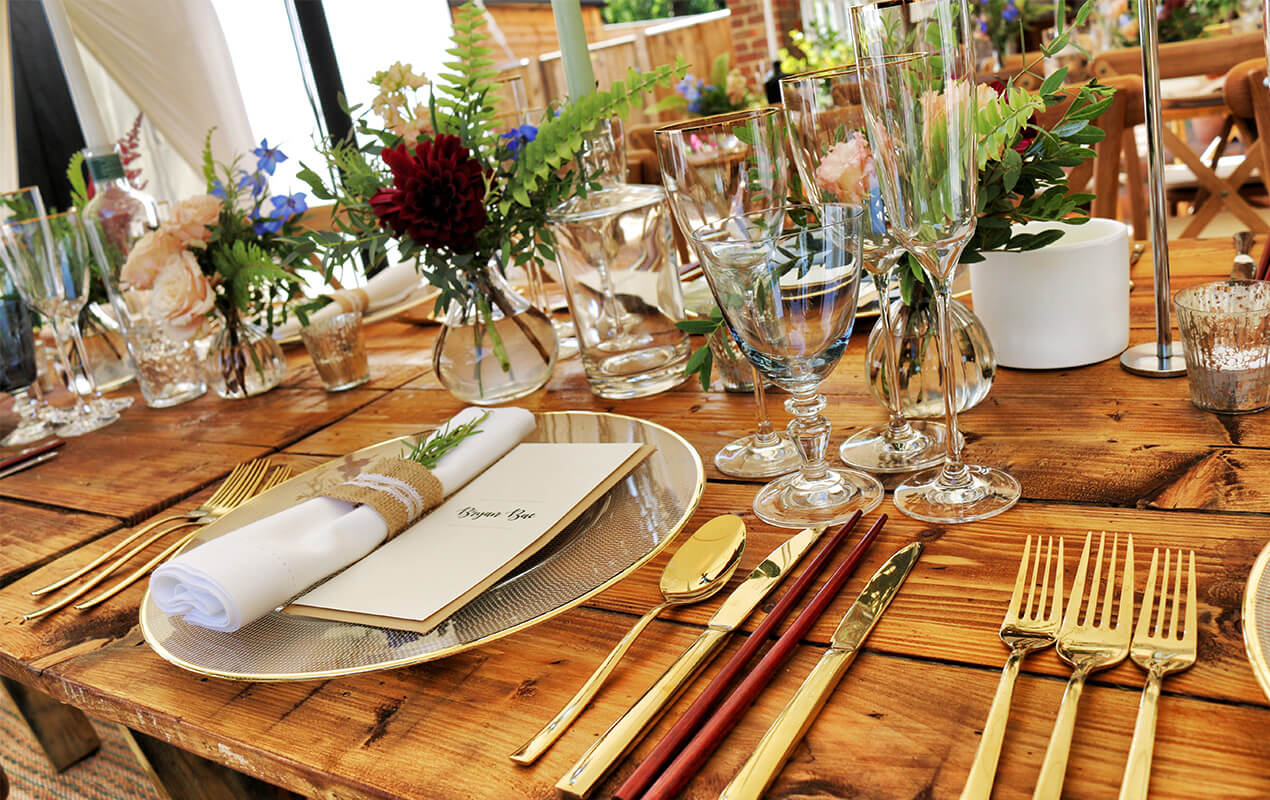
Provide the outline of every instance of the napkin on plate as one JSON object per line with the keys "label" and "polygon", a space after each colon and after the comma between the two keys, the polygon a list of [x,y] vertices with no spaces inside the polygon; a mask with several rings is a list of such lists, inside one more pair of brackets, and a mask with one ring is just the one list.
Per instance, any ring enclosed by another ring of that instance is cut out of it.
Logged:
{"label": "napkin on plate", "polygon": [[[376,508],[321,495],[220,536],[160,566],[150,578],[150,594],[162,611],[197,626],[230,633],[259,618],[315,584],[365,556],[391,535],[389,523]],[[533,415],[522,408],[465,409],[443,427],[450,429],[489,414],[478,426],[479,432],[467,438],[439,460],[430,475],[439,482],[441,498],[452,494],[518,444],[535,426]],[[372,482],[365,473],[346,483],[388,485],[390,494],[411,493],[389,477],[375,476]]]}
{"label": "napkin on plate", "polygon": [[[348,312],[366,313],[387,307],[405,299],[422,286],[423,280],[413,260],[389,266],[369,280],[365,287],[346,290],[333,290],[322,295],[330,298],[333,302],[308,315],[311,324],[323,321]],[[298,334],[300,326],[299,320],[291,316],[286,323],[275,328],[274,338],[283,339]]]}

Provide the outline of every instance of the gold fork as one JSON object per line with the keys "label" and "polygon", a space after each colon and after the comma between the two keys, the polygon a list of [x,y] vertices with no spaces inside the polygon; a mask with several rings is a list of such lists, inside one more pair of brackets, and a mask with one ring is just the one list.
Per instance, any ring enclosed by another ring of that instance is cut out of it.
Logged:
{"label": "gold fork", "polygon": [[[112,597],[144,576],[161,563],[178,554],[200,532],[196,530],[183,536],[136,570],[109,588],[88,600],[73,606],[78,610],[85,610],[99,604]],[[291,478],[293,473],[290,467],[278,466],[260,485],[254,495],[260,495]]]}
{"label": "gold fork", "polygon": [[[222,496],[215,507],[208,501],[199,507],[212,509],[196,518],[151,535],[108,564],[103,570],[80,585],[68,595],[53,603],[23,615],[23,619],[29,621],[54,612],[69,605],[106,579],[125,563],[159,539],[171,532],[185,526],[208,524],[249,499],[256,490],[269,466],[269,459],[261,459],[252,463],[257,465],[248,472],[249,478],[238,482],[233,494]],[[135,533],[128,536],[123,545],[137,538]],[[121,548],[117,545],[107,552],[107,557]],[[100,557],[93,564],[98,564],[105,559]],[[87,570],[79,570],[80,575]]]}
{"label": "gold fork", "polygon": [[1115,563],[1118,546],[1118,534],[1114,537],[1101,609],[1098,603],[1098,592],[1104,556],[1105,530],[1100,536],[1099,548],[1089,592],[1089,603],[1082,608],[1092,533],[1087,536],[1056,645],[1059,656],[1073,666],[1073,673],[1066,687],[1046,752],[1034,794],[1034,800],[1059,800],[1061,793],[1080,698],[1086,678],[1093,671],[1110,667],[1123,660],[1129,653],[1133,607],[1133,539],[1128,537],[1119,606],[1114,627],[1111,623],[1112,604],[1116,581]]}
{"label": "gold fork", "polygon": [[[1059,537],[1057,557],[1053,573],[1053,594],[1048,613],[1045,607],[1050,584],[1053,538],[1046,540],[1044,568],[1040,567],[1042,549],[1039,535],[1034,558],[1029,559],[1033,538],[1028,535],[1011,598],[1000,631],[1000,638],[1011,649],[1001,675],[966,784],[960,796],[962,800],[987,800],[991,795],[999,757],[1008,720],[1013,690],[1023,659],[1027,653],[1045,648],[1055,643],[1062,616],[1064,551],[1063,539]],[[1036,596],[1038,572],[1041,580],[1039,600]],[[1025,584],[1027,588],[1026,606],[1022,604]]]}
{"label": "gold fork", "polygon": [[[1185,608],[1184,629],[1179,636],[1177,629],[1179,604],[1181,604],[1182,556],[1180,550],[1177,554],[1171,610],[1168,595],[1170,552],[1166,548],[1160,591],[1158,613],[1152,630],[1150,626],[1159,552],[1158,547],[1153,554],[1130,654],[1133,661],[1148,672],[1140,703],[1131,747],[1119,796],[1120,800],[1145,800],[1149,784],[1159,696],[1164,675],[1189,668],[1197,658],[1197,618],[1196,585],[1194,553],[1190,551]],[[1170,615],[1167,633],[1163,632],[1165,613]]]}
{"label": "gold fork", "polygon": [[151,522],[138,528],[117,544],[88,564],[52,583],[31,592],[33,596],[41,596],[60,588],[93,570],[149,531],[162,524],[179,520],[198,521],[208,517],[215,519],[242,502],[265,474],[269,466],[269,458],[242,463],[236,466],[216,491],[202,505],[190,511],[168,516]]}

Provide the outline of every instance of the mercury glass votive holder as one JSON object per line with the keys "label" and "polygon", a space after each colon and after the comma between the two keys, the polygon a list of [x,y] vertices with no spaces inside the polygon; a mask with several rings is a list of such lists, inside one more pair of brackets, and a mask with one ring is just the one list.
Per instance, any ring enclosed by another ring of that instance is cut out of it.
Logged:
{"label": "mercury glass votive holder", "polygon": [[301,328],[300,336],[327,390],[332,392],[350,389],[366,383],[370,378],[361,314],[352,312],[338,315]]}
{"label": "mercury glass votive holder", "polygon": [[1240,281],[1213,282],[1183,289],[1175,294],[1174,303],[1184,349],[1192,402],[1199,408],[1220,413],[1248,413],[1270,408],[1270,281]]}

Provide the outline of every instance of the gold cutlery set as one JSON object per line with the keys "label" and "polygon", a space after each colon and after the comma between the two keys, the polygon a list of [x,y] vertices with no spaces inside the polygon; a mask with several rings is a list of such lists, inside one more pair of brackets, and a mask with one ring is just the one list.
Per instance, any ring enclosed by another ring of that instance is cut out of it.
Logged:
{"label": "gold cutlery set", "polygon": [[[1033,795],[1034,800],[1056,800],[1060,798],[1081,695],[1087,678],[1094,671],[1110,668],[1130,656],[1147,674],[1119,799],[1134,800],[1147,797],[1158,702],[1163,675],[1190,667],[1196,659],[1198,630],[1194,552],[1190,552],[1185,598],[1182,585],[1183,553],[1165,550],[1158,600],[1155,595],[1160,550],[1154,550],[1136,628],[1131,627],[1134,609],[1134,555],[1132,535],[1128,537],[1117,599],[1118,534],[1113,537],[1109,554],[1104,558],[1107,533],[1101,533],[1091,579],[1087,581],[1093,533],[1087,535],[1061,624],[1058,613],[1063,606],[1063,540],[1059,537],[1056,554],[1052,537],[1043,544],[1038,536],[1032,553],[1033,537],[1028,536],[1000,636],[1010,650],[961,800],[987,800],[991,794],[1014,686],[1024,655],[1054,644],[1059,657],[1072,667],[1072,674],[1063,695]],[[1178,628],[1179,613],[1184,614],[1182,629]],[[1101,580],[1106,561],[1106,580]]]}
{"label": "gold cutlery set", "polygon": [[[134,557],[168,534],[183,528],[195,526],[195,530],[183,535],[140,567],[106,589],[88,599],[73,605],[76,610],[87,610],[105,601],[142,578],[161,563],[179,553],[194,537],[200,528],[215,521],[252,498],[289,479],[293,473],[289,467],[279,466],[270,471],[270,459],[264,458],[240,464],[234,468],[214,493],[198,507],[189,511],[166,516],[141,526],[89,563],[54,582],[31,592],[33,596],[40,597],[61,589],[105,564],[104,568],[75,587],[70,593],[53,603],[23,615],[24,620],[34,620],[67,607],[102,583]],[[154,529],[172,522],[179,523],[147,536]],[[126,548],[126,552],[110,560]]]}

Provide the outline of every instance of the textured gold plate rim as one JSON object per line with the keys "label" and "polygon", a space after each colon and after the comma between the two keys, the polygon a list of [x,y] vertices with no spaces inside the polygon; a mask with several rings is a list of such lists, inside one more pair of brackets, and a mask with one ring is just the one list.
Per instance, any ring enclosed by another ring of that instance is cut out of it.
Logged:
{"label": "textured gold plate rim", "polygon": [[1242,613],[1244,622],[1243,629],[1245,648],[1255,676],[1264,693],[1270,698],[1270,666],[1267,662],[1263,644],[1258,637],[1256,619],[1256,590],[1270,562],[1270,543],[1267,543],[1258,556],[1252,568],[1246,585],[1242,607]]}
{"label": "textured gold plate rim", "polygon": [[[696,486],[681,515],[665,538],[623,571],[576,598],[551,611],[478,639],[428,653],[377,664],[339,670],[324,670],[282,675],[222,672],[190,663],[169,652],[150,633],[147,611],[151,601],[148,585],[140,605],[139,622],[144,641],[165,661],[193,673],[231,680],[258,682],[289,682],[343,677],[430,662],[481,646],[547,621],[567,612],[628,577],[658,555],[679,533],[696,511],[703,495],[706,481],[703,463],[695,448],[683,436],[661,424],[623,414],[579,410],[538,412],[534,416],[583,415],[628,420],[659,429],[682,443],[695,462],[697,477]],[[402,440],[414,434],[382,441],[357,450],[353,454]],[[304,476],[309,470],[290,479],[295,480]]]}
{"label": "textured gold plate rim", "polygon": [[[368,325],[388,320],[398,315],[411,310],[426,302],[434,302],[440,291],[424,282],[411,295],[395,304],[376,311],[365,313],[363,317],[363,325]],[[277,340],[280,345],[287,346],[301,343],[301,338],[298,332],[284,338]]]}

